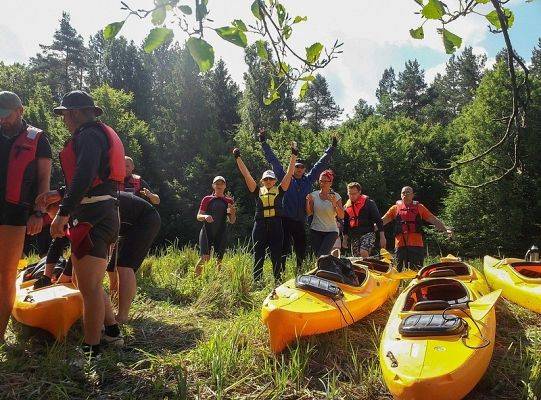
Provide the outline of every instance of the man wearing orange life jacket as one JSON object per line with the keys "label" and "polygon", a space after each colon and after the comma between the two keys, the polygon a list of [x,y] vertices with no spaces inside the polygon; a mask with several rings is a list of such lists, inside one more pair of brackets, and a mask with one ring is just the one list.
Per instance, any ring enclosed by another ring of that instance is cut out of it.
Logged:
{"label": "man wearing orange life jacket", "polygon": [[397,201],[395,205],[391,206],[382,219],[384,225],[395,220],[395,244],[399,271],[406,267],[422,267],[425,255],[422,231],[422,226],[424,222],[434,225],[439,231],[444,232],[451,236],[453,231],[447,227],[422,204],[413,200],[414,194],[412,187],[407,186],[402,188],[401,193],[401,200]]}
{"label": "man wearing orange life jacket", "polygon": [[[356,257],[368,257],[376,242],[376,231],[379,236],[379,244],[380,248],[386,248],[386,240],[380,213],[374,201],[367,196],[361,193],[361,185],[356,182],[352,182],[347,185],[348,196],[349,198],[344,207],[344,233],[342,246],[347,248],[349,242],[351,249],[352,255]],[[376,226],[377,232],[373,227]]]}
{"label": "man wearing orange life jacket", "polygon": [[45,209],[33,205],[36,194],[49,191],[51,168],[51,150],[48,140],[41,130],[27,124],[22,117],[24,109],[21,100],[15,93],[4,91],[0,93],[0,343],[4,342],[4,336],[15,298],[15,284],[18,262],[23,250],[25,232],[31,235],[39,233],[42,228],[42,219]]}
{"label": "man wearing orange life jacket", "polygon": [[[100,341],[110,344],[123,345],[123,340],[110,303],[103,289],[102,283],[112,249],[117,240],[120,226],[117,196],[119,186],[125,177],[124,148],[120,139],[113,129],[95,119],[102,114],[101,108],[95,106],[92,97],[83,91],[74,91],[65,95],[60,106],[54,109],[55,114],[62,115],[65,124],[72,135],[60,153],[60,158],[66,185],[65,190],[53,191],[37,197],[36,203],[46,206],[61,200],[59,210],[51,225],[51,236],[55,238],[67,235],[71,243],[72,260],[76,281],[83,298],[83,322],[84,340],[82,350],[86,356],[93,356],[100,352]],[[104,324],[105,329],[102,337],[101,329]]]}
{"label": "man wearing orange life jacket", "polygon": [[149,186],[147,182],[141,178],[141,176],[134,174],[135,167],[133,159],[129,156],[125,156],[125,162],[126,176],[123,183],[124,184],[120,186],[122,191],[130,192],[148,201],[153,205],[158,205],[160,202],[160,197],[156,194],[151,191]]}

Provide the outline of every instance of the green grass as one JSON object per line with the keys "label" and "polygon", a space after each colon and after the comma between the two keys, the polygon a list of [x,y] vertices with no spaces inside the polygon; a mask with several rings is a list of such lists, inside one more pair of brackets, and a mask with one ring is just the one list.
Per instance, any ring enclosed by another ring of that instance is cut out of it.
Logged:
{"label": "green grass", "polygon": [[[127,345],[123,350],[108,350],[96,364],[73,365],[72,361],[79,358],[76,348],[81,339],[80,324],[76,325],[65,342],[55,343],[13,322],[8,330],[8,345],[0,349],[0,399],[305,399],[391,399],[381,378],[377,352],[380,336],[392,306],[388,303],[368,317],[348,328],[300,341],[276,357],[269,351],[267,331],[259,320],[261,303],[272,287],[270,264],[265,265],[266,288],[256,290],[251,278],[252,260],[246,247],[227,254],[220,272],[213,263],[208,264],[202,277],[194,277],[194,266],[199,256],[193,248],[171,248],[161,254],[147,258],[138,276],[140,287],[133,309],[133,319],[123,327]],[[502,299],[497,306],[498,326],[494,357],[486,374],[467,399],[541,399],[541,317]],[[293,276],[292,265],[288,264],[287,277]],[[481,265],[478,260],[471,263]]]}

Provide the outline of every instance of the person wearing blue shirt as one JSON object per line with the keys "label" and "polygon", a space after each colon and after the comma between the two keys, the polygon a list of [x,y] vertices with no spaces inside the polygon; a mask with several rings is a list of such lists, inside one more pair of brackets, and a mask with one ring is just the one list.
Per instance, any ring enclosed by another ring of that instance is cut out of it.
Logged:
{"label": "person wearing blue shirt", "polygon": [[[283,208],[282,225],[284,234],[282,250],[281,271],[285,271],[285,266],[287,257],[291,252],[292,243],[295,250],[297,274],[300,270],[305,257],[306,249],[306,233],[305,229],[306,213],[305,203],[307,195],[312,192],[313,183],[318,179],[320,173],[326,169],[338,144],[337,138],[333,135],[331,146],[326,149],[324,154],[306,174],[306,162],[301,159],[297,159],[295,166],[293,178],[290,185],[283,198]],[[265,131],[261,129],[258,136],[266,159],[271,165],[276,175],[279,181],[285,176],[285,172],[280,162],[267,142]]]}

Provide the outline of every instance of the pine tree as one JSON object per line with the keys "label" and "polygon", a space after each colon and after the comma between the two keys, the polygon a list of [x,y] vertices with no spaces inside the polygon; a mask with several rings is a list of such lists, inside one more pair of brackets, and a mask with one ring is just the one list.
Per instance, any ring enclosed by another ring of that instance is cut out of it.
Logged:
{"label": "pine tree", "polygon": [[375,110],[373,106],[368,104],[364,99],[360,98],[354,108],[354,114],[353,119],[354,119],[360,122],[364,120],[375,113]]}
{"label": "pine tree", "polygon": [[537,46],[533,49],[532,53],[531,64],[530,70],[531,70],[532,75],[536,76],[541,79],[541,38],[539,38]]}
{"label": "pine tree", "polygon": [[421,113],[422,107],[427,104],[427,99],[426,90],[427,86],[424,79],[424,72],[421,68],[417,60],[407,60],[404,71],[400,72],[396,84],[395,90],[392,96],[394,101],[396,110],[397,112],[414,119],[417,119]]}
{"label": "pine tree", "polygon": [[394,113],[393,94],[395,89],[396,81],[394,69],[390,67],[384,70],[382,77],[379,82],[378,87],[376,91],[376,98],[378,99],[378,103],[376,107],[376,112],[381,115],[387,118],[393,117]]}
{"label": "pine tree", "polygon": [[335,102],[329,90],[327,81],[322,75],[317,74],[314,80],[310,86],[303,100],[299,111],[305,122],[306,126],[315,132],[321,132],[324,128],[326,122],[331,122],[336,120],[339,118],[343,111]]}
{"label": "pine tree", "polygon": [[209,75],[207,83],[211,93],[217,120],[217,128],[220,134],[227,140],[230,138],[240,121],[238,110],[241,94],[238,86],[232,79],[225,65],[224,61],[221,58]]}
{"label": "pine tree", "polygon": [[47,75],[49,84],[53,90],[53,94],[56,98],[60,98],[63,94],[74,89],[82,89],[84,84],[85,73],[87,66],[87,51],[83,39],[72,26],[70,22],[70,16],[67,12],[63,12],[60,22],[60,27],[55,31],[52,45],[40,45],[44,54],[38,54],[30,60],[33,70],[41,72]]}

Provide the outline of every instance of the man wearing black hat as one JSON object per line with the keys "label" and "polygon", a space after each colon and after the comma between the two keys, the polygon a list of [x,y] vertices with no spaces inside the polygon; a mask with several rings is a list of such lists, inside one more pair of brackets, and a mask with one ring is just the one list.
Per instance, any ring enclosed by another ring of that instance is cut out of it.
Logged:
{"label": "man wearing black hat", "polygon": [[[281,271],[284,272],[287,257],[291,252],[292,243],[295,250],[297,272],[300,272],[306,251],[306,233],[305,229],[306,211],[305,205],[307,195],[312,192],[312,187],[322,171],[327,168],[331,158],[338,143],[336,136],[333,136],[331,146],[326,149],[324,154],[316,163],[307,174],[305,161],[299,158],[296,162],[293,178],[290,185],[283,198],[283,211],[282,224],[284,235],[282,251]],[[285,172],[280,162],[266,141],[265,131],[261,129],[258,136],[260,142],[266,159],[271,165],[279,181],[285,176]]]}
{"label": "man wearing black hat", "polygon": [[[83,297],[83,312],[84,336],[83,351],[88,355],[94,355],[100,352],[100,339],[110,344],[122,345],[123,341],[110,303],[103,289],[102,283],[112,248],[117,240],[119,231],[119,217],[117,196],[119,184],[123,182],[125,174],[124,148],[120,139],[112,128],[95,119],[103,113],[102,108],[96,107],[91,96],[83,91],[72,91],[64,96],[60,106],[54,109],[55,114],[62,116],[65,124],[72,135],[60,153],[60,159],[65,179],[66,186],[65,190],[53,191],[38,197],[37,203],[44,206],[61,200],[59,210],[51,225],[51,234],[53,238],[67,235],[71,243],[72,261],[78,287]],[[102,337],[101,326],[105,324],[105,331]]]}
{"label": "man wearing black hat", "polygon": [[20,98],[14,93],[3,90],[0,94],[0,343],[3,342],[6,328],[13,305],[15,294],[15,284],[18,261],[22,253],[26,231],[29,235],[34,235],[40,232],[42,227],[42,219],[45,208],[34,207],[34,200],[37,194],[49,191],[51,168],[51,150],[48,140],[41,130],[27,124],[22,117],[24,109]]}

